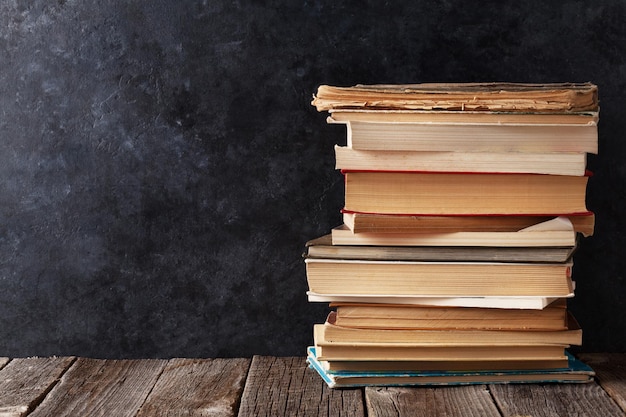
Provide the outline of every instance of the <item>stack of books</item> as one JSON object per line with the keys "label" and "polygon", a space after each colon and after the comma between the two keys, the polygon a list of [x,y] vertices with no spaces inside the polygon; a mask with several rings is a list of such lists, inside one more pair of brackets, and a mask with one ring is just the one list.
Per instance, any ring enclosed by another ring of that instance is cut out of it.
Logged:
{"label": "stack of books", "polygon": [[567,299],[574,296],[573,259],[577,239],[593,234],[595,217],[586,207],[587,155],[598,151],[598,88],[592,84],[541,84],[481,83],[469,84],[363,85],[348,87],[320,86],[311,104],[329,113],[328,122],[346,125],[347,145],[335,147],[336,166],[345,178],[345,200],[342,225],[306,244],[305,258],[309,301],[329,303],[332,311],[324,323],[314,325],[314,345],[308,348],[307,361],[331,387],[378,385],[417,385],[530,382],[584,382],[592,380],[594,371],[567,352],[570,345],[582,345],[582,330],[567,308]]}

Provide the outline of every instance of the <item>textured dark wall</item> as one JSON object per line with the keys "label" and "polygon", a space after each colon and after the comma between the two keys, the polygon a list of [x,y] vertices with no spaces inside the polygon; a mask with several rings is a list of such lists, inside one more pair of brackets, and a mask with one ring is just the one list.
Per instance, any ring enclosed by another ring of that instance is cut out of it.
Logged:
{"label": "textured dark wall", "polygon": [[323,320],[327,306],[308,304],[301,251],[305,241],[326,233],[339,223],[343,189],[340,175],[333,170],[333,144],[345,141],[342,128],[325,124],[325,117],[308,104],[318,84],[395,83],[451,81],[596,82],[601,96],[600,155],[589,159],[595,175],[590,182],[588,204],[597,214],[597,234],[584,241],[576,259],[577,298],[570,304],[586,332],[583,350],[626,351],[625,264],[625,162],[626,12],[624,1],[407,1],[403,2],[349,1],[216,1],[10,0],[0,4],[0,356],[69,354],[103,357],[244,356],[255,354],[303,355],[314,323]]}

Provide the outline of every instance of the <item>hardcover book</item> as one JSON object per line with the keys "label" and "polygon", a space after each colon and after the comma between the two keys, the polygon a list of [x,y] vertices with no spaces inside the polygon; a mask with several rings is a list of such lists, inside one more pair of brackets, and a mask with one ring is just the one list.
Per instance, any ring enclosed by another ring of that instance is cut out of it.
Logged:
{"label": "hardcover book", "polygon": [[346,146],[335,146],[335,168],[342,170],[404,171],[441,172],[479,172],[502,173],[525,173],[581,176],[585,174],[587,158],[585,153],[579,152],[545,153],[499,152],[479,152],[474,148],[467,152],[460,152],[458,147],[452,151],[425,151],[421,152],[400,150],[364,150]]}
{"label": "hardcover book", "polygon": [[[344,224],[354,233],[363,233],[367,232],[386,233],[453,232],[512,232],[551,220],[557,216],[545,216],[537,215],[533,216],[513,215],[500,216],[488,215],[444,215],[440,216],[412,214],[404,215],[362,213],[343,210],[343,216]],[[573,214],[562,214],[561,217],[567,218],[572,224],[575,231],[586,237],[594,234],[595,216],[593,212]]]}
{"label": "hardcover book", "polygon": [[424,261],[471,261],[494,262],[565,262],[573,255],[577,245],[569,246],[534,247],[472,246],[401,246],[398,242],[404,242],[411,237],[403,236],[393,241],[394,245],[333,244],[331,233],[306,243],[303,256],[307,258],[369,260]]}
{"label": "hardcover book", "polygon": [[305,261],[309,291],[320,294],[384,295],[389,294],[409,296],[454,297],[514,296],[533,297],[566,297],[573,292],[573,284],[571,280],[571,263],[544,264],[538,263],[504,263],[373,261],[322,259],[307,258]]}
{"label": "hardcover book", "polygon": [[489,345],[507,344],[512,345],[531,345],[535,344],[582,345],[582,330],[573,317],[568,317],[568,328],[556,330],[504,329],[451,329],[433,328],[425,329],[355,328],[336,325],[336,314],[331,312],[325,324],[315,325],[324,341],[331,343],[365,343],[412,344],[440,344],[457,346],[482,344]]}
{"label": "hardcover book", "polygon": [[354,121],[346,123],[347,137],[347,145],[351,148],[357,150],[382,151],[422,151],[487,153],[491,152],[498,153],[508,152],[525,153],[589,153],[596,154],[598,150],[598,132],[596,124],[561,124],[557,125],[521,124],[488,124],[472,123],[454,124],[425,122],[427,123],[383,123]]}
{"label": "hardcover book", "polygon": [[318,373],[330,388],[377,386],[426,386],[449,385],[525,383],[582,383],[591,382],[595,375],[594,370],[567,352],[567,366],[562,368],[540,369],[495,370],[457,371],[452,370],[444,371],[431,370],[421,371],[404,371],[400,370],[393,372],[365,371],[354,371],[332,372],[327,371],[321,361],[317,357],[317,353],[315,347],[308,347],[307,352],[307,361],[312,369]]}
{"label": "hardcover book", "polygon": [[556,331],[568,329],[568,314],[566,306],[566,299],[559,299],[542,309],[505,309],[461,307],[447,307],[391,304],[339,303],[331,303],[330,307],[335,309],[327,321],[335,325],[348,328],[365,329],[394,329],[471,330],[516,330],[520,331],[537,330],[549,330]]}
{"label": "hardcover book", "polygon": [[586,200],[586,191],[588,176],[566,176],[522,174],[441,173],[360,171],[344,171],[345,183],[345,210],[352,212],[387,214],[462,215],[535,215],[587,213]]}
{"label": "hardcover book", "polygon": [[310,302],[326,302],[330,303],[337,302],[391,304],[448,307],[468,307],[502,309],[542,309],[560,298],[570,298],[574,296],[573,289],[575,283],[572,281],[572,292],[564,297],[520,296],[440,296],[414,295],[380,294],[321,294],[311,291],[307,291],[307,297]]}

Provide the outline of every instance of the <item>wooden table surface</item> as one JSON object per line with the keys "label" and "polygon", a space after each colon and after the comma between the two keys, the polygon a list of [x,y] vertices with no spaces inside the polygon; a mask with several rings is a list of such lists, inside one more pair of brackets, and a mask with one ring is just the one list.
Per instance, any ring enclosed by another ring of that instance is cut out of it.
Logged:
{"label": "wooden table surface", "polygon": [[0,359],[0,417],[19,416],[73,417],[176,416],[462,416],[592,416],[605,417],[626,415],[626,354],[598,354],[579,355],[597,372],[597,382],[587,384],[507,385],[485,385],[427,388],[400,388],[328,389],[316,373],[308,368],[303,357],[276,357],[256,356],[252,358],[228,359],[110,360],[67,357]]}

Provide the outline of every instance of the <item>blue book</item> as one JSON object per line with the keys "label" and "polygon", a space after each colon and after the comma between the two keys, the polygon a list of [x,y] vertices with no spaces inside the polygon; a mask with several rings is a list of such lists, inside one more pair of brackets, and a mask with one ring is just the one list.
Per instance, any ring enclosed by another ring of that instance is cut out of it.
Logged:
{"label": "blue book", "polygon": [[377,386],[431,386],[520,383],[584,383],[593,381],[595,374],[593,369],[567,352],[568,364],[566,368],[553,368],[533,370],[519,370],[451,371],[395,371],[391,372],[363,371],[342,371],[328,372],[316,356],[315,347],[307,347],[307,361],[310,367],[318,373],[330,388]]}

